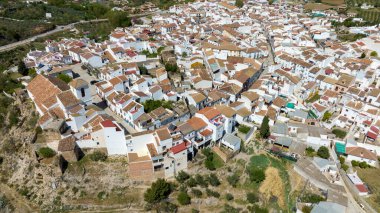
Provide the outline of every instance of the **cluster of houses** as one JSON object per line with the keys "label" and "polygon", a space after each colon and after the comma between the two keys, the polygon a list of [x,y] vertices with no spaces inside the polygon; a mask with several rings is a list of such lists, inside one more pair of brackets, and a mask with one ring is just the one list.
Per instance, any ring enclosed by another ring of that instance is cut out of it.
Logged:
{"label": "cluster of houses", "polygon": [[[348,43],[338,41],[330,20],[340,21],[345,20],[338,14],[330,14],[323,16],[305,16],[301,5],[287,6],[250,1],[241,9],[226,1],[206,1],[171,7],[168,14],[153,15],[150,24],[115,29],[106,41],[97,42],[86,39],[75,39],[67,38],[57,41],[47,41],[45,51],[29,51],[24,61],[27,66],[36,69],[38,75],[28,83],[27,90],[40,115],[39,125],[47,131],[57,132],[58,147],[65,147],[65,152],[80,149],[106,148],[108,155],[128,156],[131,176],[140,179],[149,179],[160,174],[170,178],[179,171],[187,168],[187,162],[192,159],[198,150],[204,147],[217,144],[236,153],[240,148],[240,141],[235,140],[236,125],[243,125],[254,128],[262,123],[264,117],[268,117],[272,133],[270,139],[274,144],[291,149],[300,146],[311,146],[317,149],[321,146],[333,147],[337,144],[344,146],[344,154],[353,159],[377,165],[377,157],[380,153],[378,139],[380,124],[379,118],[380,94],[380,60],[375,57],[361,57],[363,53],[369,56],[375,43],[380,43],[379,27],[375,28],[365,40]],[[71,67],[79,64],[96,75],[92,81],[76,76]],[[328,129],[343,128],[355,139],[353,144],[345,139],[339,140],[330,134]],[[67,84],[57,78],[61,74],[68,75],[74,79]],[[146,106],[153,101],[158,102],[163,106],[148,111]],[[105,111],[96,100],[101,100],[107,107]],[[176,71],[170,70],[166,65],[176,66]],[[72,146],[63,146],[69,141]],[[324,119],[329,113],[333,116]]]}

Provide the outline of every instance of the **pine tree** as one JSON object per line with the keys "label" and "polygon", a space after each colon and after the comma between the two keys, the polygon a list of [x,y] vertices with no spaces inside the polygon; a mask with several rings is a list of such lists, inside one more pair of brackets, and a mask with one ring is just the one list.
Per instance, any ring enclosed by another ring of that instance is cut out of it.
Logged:
{"label": "pine tree", "polygon": [[270,119],[266,116],[265,116],[262,122],[260,129],[260,136],[263,138],[268,138],[270,135],[269,120]]}

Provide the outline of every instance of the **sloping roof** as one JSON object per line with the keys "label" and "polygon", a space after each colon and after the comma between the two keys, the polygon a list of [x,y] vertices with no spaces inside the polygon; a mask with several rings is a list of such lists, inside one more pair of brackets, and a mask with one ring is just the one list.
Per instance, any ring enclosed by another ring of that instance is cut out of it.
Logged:
{"label": "sloping roof", "polygon": [[37,75],[27,86],[27,90],[33,95],[34,101],[39,108],[44,111],[44,109],[42,106],[43,103],[50,98],[62,92],[70,89],[68,85],[60,79],[53,77],[41,75]]}
{"label": "sloping roof", "polygon": [[348,155],[352,155],[354,156],[363,158],[377,161],[377,157],[376,154],[367,149],[360,147],[347,147],[346,150],[346,154]]}
{"label": "sloping roof", "polygon": [[74,136],[70,136],[60,140],[58,144],[58,151],[63,152],[68,151],[72,151],[74,150],[76,145],[76,140],[77,140]]}

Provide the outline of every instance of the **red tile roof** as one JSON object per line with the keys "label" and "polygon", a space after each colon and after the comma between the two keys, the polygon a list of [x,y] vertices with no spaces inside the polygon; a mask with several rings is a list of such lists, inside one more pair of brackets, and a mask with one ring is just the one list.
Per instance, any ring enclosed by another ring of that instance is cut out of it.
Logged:
{"label": "red tile roof", "polygon": [[183,142],[175,146],[174,146],[169,150],[174,154],[176,154],[185,150],[186,150],[187,146],[187,143],[185,142]]}
{"label": "red tile roof", "polygon": [[368,192],[368,191],[367,187],[363,184],[357,184],[355,185],[356,187],[359,191],[359,192],[363,192],[364,193]]}

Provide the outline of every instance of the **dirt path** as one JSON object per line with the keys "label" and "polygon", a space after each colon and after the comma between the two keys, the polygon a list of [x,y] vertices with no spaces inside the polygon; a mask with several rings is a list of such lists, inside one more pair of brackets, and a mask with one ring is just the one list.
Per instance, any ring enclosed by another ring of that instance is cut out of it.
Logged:
{"label": "dirt path", "polygon": [[8,186],[4,184],[0,184],[0,187],[2,192],[10,201],[15,208],[15,212],[25,213],[30,212],[36,212],[37,209],[33,206],[30,205],[29,201],[28,201],[22,196],[18,194],[18,192]]}

